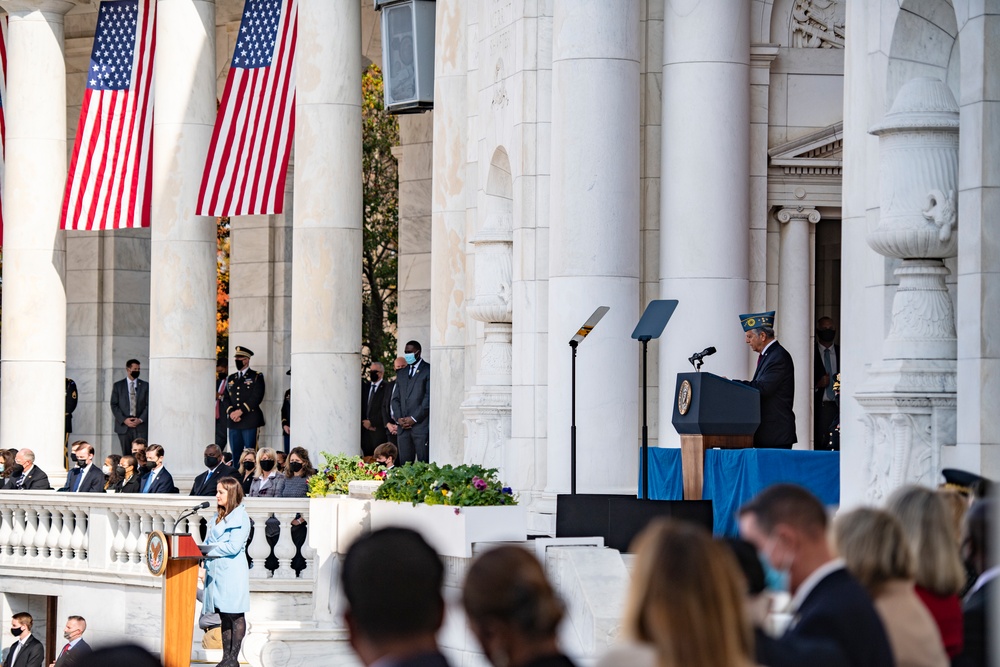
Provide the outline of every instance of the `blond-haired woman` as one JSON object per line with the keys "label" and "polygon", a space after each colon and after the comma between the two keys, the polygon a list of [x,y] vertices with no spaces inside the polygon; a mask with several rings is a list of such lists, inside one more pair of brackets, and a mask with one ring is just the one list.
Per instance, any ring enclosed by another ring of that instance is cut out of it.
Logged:
{"label": "blond-haired woman", "polygon": [[961,653],[963,644],[963,627],[961,603],[958,594],[965,586],[966,572],[954,540],[953,517],[945,501],[933,490],[918,486],[903,486],[891,495],[886,510],[900,521],[915,563],[915,591],[936,621],[948,657],[953,658]]}
{"label": "blond-haired woman", "polygon": [[833,524],[834,546],[845,562],[846,567],[865,588],[874,601],[874,605],[885,627],[895,659],[896,667],[948,667],[949,661],[935,621],[914,590],[915,563],[900,522],[892,515],[884,511],[870,508],[861,508],[839,516]]}
{"label": "blond-haired woman", "polygon": [[661,667],[749,667],[754,664],[753,630],[745,606],[745,582],[733,555],[726,545],[713,540],[708,532],[697,526],[667,519],[660,519],[652,522],[635,540],[636,557],[624,617],[622,632],[633,643],[631,648],[611,651],[598,665],[650,664],[639,648],[642,644],[653,645],[655,652],[655,663]]}
{"label": "blond-haired woman", "polygon": [[276,469],[277,457],[274,449],[266,447],[258,450],[257,454],[254,474],[248,496],[253,497],[281,497],[285,483],[285,476]]}
{"label": "blond-haired woman", "polygon": [[218,480],[216,499],[218,508],[215,522],[211,523],[205,541],[204,553],[209,557],[206,563],[205,593],[203,607],[209,613],[220,613],[222,629],[223,659],[216,667],[238,667],[240,648],[246,632],[245,613],[249,611],[249,570],[245,549],[250,530],[250,520],[243,505],[243,490],[240,481],[231,477],[224,477]]}

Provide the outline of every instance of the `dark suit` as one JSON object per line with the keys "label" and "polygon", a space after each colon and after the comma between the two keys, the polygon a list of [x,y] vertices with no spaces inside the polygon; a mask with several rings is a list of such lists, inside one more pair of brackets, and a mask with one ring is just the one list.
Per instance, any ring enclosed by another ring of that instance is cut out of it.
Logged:
{"label": "dark suit", "polygon": [[398,372],[396,378],[396,388],[391,397],[393,413],[397,421],[404,417],[412,417],[416,422],[410,429],[398,428],[398,444],[400,463],[416,461],[429,462],[429,415],[430,365],[420,358],[417,363]]}
{"label": "dark suit", "polygon": [[[172,476],[166,468],[161,468],[149,488],[145,493],[180,493],[172,480]],[[147,478],[153,472],[149,472],[142,476],[140,483],[140,490],[145,487]]]}
{"label": "dark suit", "polygon": [[378,385],[374,393],[371,393],[372,382],[363,382],[362,389],[361,420],[367,419],[375,430],[371,431],[366,429],[362,426],[361,433],[362,456],[372,456],[376,447],[388,441],[386,425],[389,419],[389,401],[391,397],[389,393],[390,388],[387,382],[383,380]]}
{"label": "dark suit", "polygon": [[790,449],[797,440],[793,408],[794,398],[794,367],[791,355],[776,341],[762,353],[752,381],[736,380],[760,391],[760,424],[754,436],[754,448],[781,448]]}
{"label": "dark suit", "polygon": [[23,646],[18,653],[16,660],[12,660],[16,644],[12,645],[8,650],[8,654],[3,663],[3,667],[42,667],[44,659],[44,645],[32,634],[25,642]]}
{"label": "dark suit", "polygon": [[228,441],[227,436],[227,418],[222,403],[222,396],[225,390],[227,378],[216,379],[214,388],[216,395],[216,399],[215,408],[216,412],[215,429],[215,444],[224,450]]}
{"label": "dark suit", "polygon": [[68,652],[64,653],[60,650],[59,656],[55,663],[55,667],[71,667],[79,661],[84,656],[92,652],[92,650],[85,640],[81,639]]}
{"label": "dark suit", "polygon": [[21,486],[16,485],[20,476],[16,477],[12,475],[8,478],[3,488],[6,490],[14,490],[18,489],[29,490],[52,490],[46,473],[36,466],[33,466],[26,476]]}
{"label": "dark suit", "polygon": [[133,474],[133,476],[126,481],[124,479],[120,480],[115,490],[118,493],[140,493],[142,485],[143,477],[138,474]]}
{"label": "dark suit", "polygon": [[75,468],[70,470],[67,477],[66,485],[57,490],[61,492],[72,492],[79,476],[86,471],[86,473],[75,492],[98,493],[104,492],[104,486],[105,480],[102,470],[93,465],[91,465],[86,468]]}
{"label": "dark suit", "polygon": [[280,413],[281,415],[281,419],[283,442],[284,451],[287,456],[290,450],[290,433],[285,433],[284,427],[288,426],[290,429],[290,389],[285,391]]}
{"label": "dark suit", "polygon": [[866,591],[843,567],[830,573],[818,582],[802,603],[785,634],[779,640],[757,633],[756,663],[770,667],[832,667],[838,665],[845,667],[892,667],[894,660],[884,627]]}
{"label": "dark suit", "polygon": [[[832,426],[839,416],[839,406],[837,402],[826,400],[826,388],[817,388],[817,384],[827,373],[820,347],[818,343],[815,349],[813,378],[814,398],[814,449],[821,450],[829,449],[830,433]],[[841,354],[839,345],[833,345],[831,358],[832,374],[828,381],[831,389],[840,368]]]}
{"label": "dark suit", "polygon": [[242,479],[235,469],[225,463],[221,463],[212,471],[205,470],[195,478],[190,495],[191,496],[214,496],[216,492],[219,479],[223,477],[232,477],[238,481],[242,482]]}
{"label": "dark suit", "polygon": [[65,410],[65,434],[72,433],[73,426],[72,417],[78,403],[78,391],[74,380],[66,377]]}
{"label": "dark suit", "polygon": [[[131,442],[137,438],[148,439],[148,412],[149,384],[140,378],[135,381],[136,405],[135,415],[130,414],[130,405],[128,379],[120,380],[113,385],[110,403],[115,422],[114,431],[118,435],[123,456],[131,454]],[[132,428],[125,425],[124,420],[132,415],[142,420],[138,427]]]}
{"label": "dark suit", "polygon": [[[242,376],[239,371],[228,376],[222,400],[222,407],[227,417],[227,425],[229,432],[230,446],[234,462],[239,462],[243,449],[255,446],[257,429],[266,423],[260,407],[265,395],[265,382],[263,374],[247,367]],[[237,409],[242,412],[239,422],[235,422],[228,416]]]}
{"label": "dark suit", "polygon": [[988,661],[990,633],[987,632],[987,617],[990,605],[996,589],[998,579],[993,579],[968,596],[963,605],[963,621],[964,643],[963,653],[952,662],[954,667],[985,667],[994,663]]}

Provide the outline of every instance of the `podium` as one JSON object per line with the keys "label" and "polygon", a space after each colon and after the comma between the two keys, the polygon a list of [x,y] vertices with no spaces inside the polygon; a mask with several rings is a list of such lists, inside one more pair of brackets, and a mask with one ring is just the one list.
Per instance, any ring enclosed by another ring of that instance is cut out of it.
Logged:
{"label": "podium", "polygon": [[704,454],[707,449],[717,448],[734,449],[753,447],[753,436],[760,423],[760,398],[757,390],[741,383],[735,382],[710,373],[678,373],[676,384],[672,422],[681,439],[684,500],[701,500],[704,475]]}
{"label": "podium", "polygon": [[192,645],[199,562],[205,558],[199,546],[191,535],[186,533],[166,533],[154,530],[147,539],[146,552],[147,567],[153,576],[164,576],[163,597],[162,658],[164,667],[189,667],[191,662]]}

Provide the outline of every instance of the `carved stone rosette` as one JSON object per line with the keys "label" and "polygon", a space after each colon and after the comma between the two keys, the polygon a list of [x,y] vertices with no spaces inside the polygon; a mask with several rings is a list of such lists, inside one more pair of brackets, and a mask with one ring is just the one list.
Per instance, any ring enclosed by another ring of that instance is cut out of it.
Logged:
{"label": "carved stone rosette", "polygon": [[869,131],[879,137],[881,206],[879,224],[866,238],[870,247],[883,256],[902,260],[895,272],[900,281],[893,300],[891,328],[883,344],[882,361],[873,365],[855,398],[865,410],[865,444],[867,449],[868,501],[881,502],[894,489],[906,483],[935,484],[941,468],[941,448],[956,443],[957,339],[954,308],[945,280],[949,272],[942,260],[957,255],[957,198],[959,109],[949,88],[937,79],[922,77],[911,80],[901,88],[887,116]]}
{"label": "carved stone rosette", "polygon": [[465,462],[479,464],[500,470],[501,479],[508,480],[509,475],[504,460],[510,442],[512,401],[512,290],[513,236],[511,216],[505,212],[495,212],[488,215],[480,232],[472,241],[475,251],[475,297],[468,306],[469,314],[478,321],[484,322],[484,336],[478,368],[476,385],[461,407],[466,423]]}

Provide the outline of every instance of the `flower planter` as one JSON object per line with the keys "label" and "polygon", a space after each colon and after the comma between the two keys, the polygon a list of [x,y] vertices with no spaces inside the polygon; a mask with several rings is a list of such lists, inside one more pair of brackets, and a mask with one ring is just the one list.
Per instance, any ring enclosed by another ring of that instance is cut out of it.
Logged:
{"label": "flower planter", "polygon": [[440,555],[464,558],[472,557],[472,544],[476,542],[523,541],[527,540],[527,507],[521,505],[501,506],[483,506],[461,507],[403,503],[378,500],[372,500],[370,509],[371,529],[376,530],[390,526],[410,528],[419,532]]}

